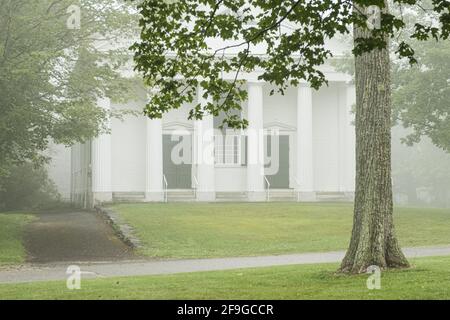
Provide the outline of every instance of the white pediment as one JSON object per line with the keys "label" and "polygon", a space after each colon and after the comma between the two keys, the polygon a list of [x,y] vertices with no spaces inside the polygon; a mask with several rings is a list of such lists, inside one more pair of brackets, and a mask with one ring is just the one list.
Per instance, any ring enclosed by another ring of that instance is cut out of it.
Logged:
{"label": "white pediment", "polygon": [[191,123],[182,122],[178,121],[171,121],[173,122],[163,123],[163,130],[172,131],[170,130],[177,131],[181,131],[186,130],[190,131],[193,130],[193,124]]}
{"label": "white pediment", "polygon": [[272,122],[266,123],[264,125],[264,129],[271,129],[283,131],[296,131],[296,127],[291,126],[280,122],[274,121],[276,122]]}

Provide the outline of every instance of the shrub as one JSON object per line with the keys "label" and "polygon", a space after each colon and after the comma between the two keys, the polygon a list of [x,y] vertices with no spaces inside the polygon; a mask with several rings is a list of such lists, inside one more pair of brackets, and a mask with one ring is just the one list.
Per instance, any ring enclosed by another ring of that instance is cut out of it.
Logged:
{"label": "shrub", "polygon": [[60,197],[53,182],[49,178],[46,169],[42,167],[37,168],[30,163],[27,163],[22,165],[12,167],[9,171],[6,176],[1,177],[0,184],[0,209],[5,210],[36,209],[48,206],[59,201]]}

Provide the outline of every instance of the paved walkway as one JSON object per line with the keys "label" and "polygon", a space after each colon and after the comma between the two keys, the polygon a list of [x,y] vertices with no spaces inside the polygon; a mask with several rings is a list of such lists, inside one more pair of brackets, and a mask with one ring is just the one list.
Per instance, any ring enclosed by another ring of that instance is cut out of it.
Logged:
{"label": "paved walkway", "polygon": [[[242,268],[276,266],[283,265],[309,264],[338,262],[345,256],[343,251],[336,252],[295,254],[287,255],[253,257],[208,259],[175,260],[163,261],[130,261],[114,262],[92,263],[78,263],[83,273],[82,278],[154,275],[220,270],[224,270]],[[53,280],[64,280],[67,278],[66,271],[68,264],[42,265],[36,264],[9,270],[0,271],[0,283],[14,283]],[[404,249],[405,254],[410,258],[432,256],[441,256],[450,255],[450,246],[436,247],[408,248]]]}
{"label": "paved walkway", "polygon": [[99,261],[105,261],[128,260],[135,258],[131,249],[118,238],[109,224],[98,214],[91,212],[81,212],[64,212],[42,213],[36,214],[37,219],[28,225],[25,231],[24,242],[27,253],[27,262],[34,263],[45,263],[71,261],[84,261],[88,262]]}

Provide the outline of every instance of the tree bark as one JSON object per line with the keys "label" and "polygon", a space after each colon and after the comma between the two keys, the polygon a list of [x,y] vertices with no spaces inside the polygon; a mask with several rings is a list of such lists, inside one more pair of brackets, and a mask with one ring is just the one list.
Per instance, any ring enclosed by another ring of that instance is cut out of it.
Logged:
{"label": "tree bark", "polygon": [[[389,49],[389,42],[386,49],[376,49],[355,57],[356,116],[356,183],[353,228],[349,247],[340,268],[340,272],[351,273],[364,273],[370,265],[375,265],[383,269],[408,267],[409,265],[399,246],[395,233],[393,218],[393,201],[391,171],[391,83]],[[354,39],[370,36],[370,31],[354,25]],[[387,12],[387,2],[383,11]],[[355,8],[363,12],[363,8]],[[385,41],[389,41],[388,36]]]}

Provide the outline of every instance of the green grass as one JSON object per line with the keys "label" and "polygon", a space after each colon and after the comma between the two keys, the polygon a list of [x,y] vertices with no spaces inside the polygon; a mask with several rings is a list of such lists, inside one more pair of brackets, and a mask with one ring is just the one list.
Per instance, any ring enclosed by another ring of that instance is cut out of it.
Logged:
{"label": "green grass", "polygon": [[[329,251],[346,249],[350,236],[352,224],[352,206],[348,204],[251,203],[173,204],[122,204],[113,206],[114,210],[120,214],[123,219],[135,229],[135,233],[144,246],[139,252],[146,256],[164,258],[193,258],[266,255],[275,254]],[[398,237],[402,246],[450,245],[450,209],[408,208],[398,208],[394,211]]]}
{"label": "green grass", "polygon": [[205,272],[171,275],[135,277],[109,278],[90,280],[82,280],[80,290],[67,290],[65,281],[42,282],[0,285],[0,299],[450,299],[450,257],[418,258],[413,260],[414,267],[408,270],[388,271],[382,273],[380,290],[368,290],[366,284],[368,275],[348,276],[336,275],[337,264],[304,265],[223,271]]}
{"label": "green grass", "polygon": [[22,243],[24,226],[34,218],[30,215],[17,213],[0,213],[0,266],[24,263],[26,255],[24,247]]}

